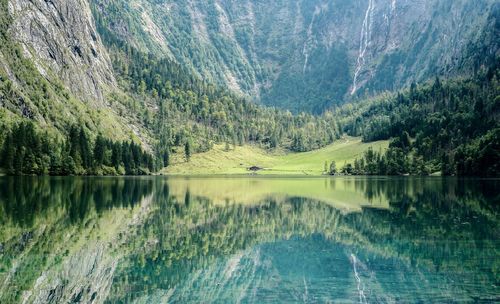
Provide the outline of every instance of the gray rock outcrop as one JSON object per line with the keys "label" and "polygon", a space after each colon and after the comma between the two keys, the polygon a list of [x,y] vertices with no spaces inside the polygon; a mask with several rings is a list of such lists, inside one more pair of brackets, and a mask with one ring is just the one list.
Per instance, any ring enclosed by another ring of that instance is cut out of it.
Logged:
{"label": "gray rock outcrop", "polygon": [[21,45],[26,57],[32,59],[40,73],[50,80],[61,79],[76,97],[89,102],[102,102],[104,98],[104,92],[107,87],[113,87],[115,83],[109,57],[96,30],[91,11],[88,2],[84,0],[9,0],[9,12],[14,19],[10,29],[11,34]]}

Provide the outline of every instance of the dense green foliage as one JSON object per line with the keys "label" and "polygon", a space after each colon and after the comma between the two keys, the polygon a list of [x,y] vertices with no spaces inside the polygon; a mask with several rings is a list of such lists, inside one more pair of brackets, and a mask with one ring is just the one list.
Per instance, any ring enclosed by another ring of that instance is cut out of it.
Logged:
{"label": "dense green foliage", "polygon": [[341,173],[348,175],[401,175],[405,174],[418,175],[429,175],[431,172],[429,167],[420,156],[413,154],[408,154],[409,150],[394,146],[396,141],[392,141],[389,148],[384,153],[370,149],[364,153],[360,159],[356,159],[353,164],[347,162],[341,169]]}
{"label": "dense green foliage", "polygon": [[193,141],[193,153],[209,150],[213,142],[229,142],[233,144],[255,143],[267,148],[281,147],[294,151],[307,151],[325,146],[330,143],[339,136],[332,115],[326,115],[318,117],[308,114],[293,115],[289,112],[260,106],[225,90],[218,88],[199,79],[177,64],[166,58],[159,58],[154,55],[142,53],[118,38],[99,22],[104,22],[98,18],[98,29],[110,53],[113,65],[121,85],[133,98],[128,106],[134,111],[142,113],[143,121],[159,139],[158,144],[158,153],[162,154],[176,147],[183,147],[187,141]]}
{"label": "dense green foliage", "polygon": [[[332,116],[319,118],[306,114],[295,116],[288,112],[261,107],[233,94],[200,80],[188,70],[168,59],[142,53],[116,37],[97,20],[98,29],[109,50],[120,86],[125,92],[110,92],[107,99],[111,111],[102,111],[73,97],[57,77],[41,75],[31,60],[25,58],[19,45],[13,40],[8,32],[12,17],[8,13],[6,1],[2,1],[0,49],[4,63],[9,70],[0,67],[0,102],[3,128],[0,133],[3,157],[2,165],[9,174],[128,174],[144,173],[139,168],[157,169],[168,165],[171,152],[188,147],[187,160],[190,154],[209,150],[214,143],[226,142],[233,144],[255,143],[267,148],[283,148],[295,151],[307,151],[325,146],[339,136]],[[138,131],[134,133],[118,130],[120,139],[139,141],[150,146],[155,159],[132,165],[99,157],[89,162],[87,150],[96,145],[96,155],[110,154],[115,144],[106,139],[113,135],[112,127],[116,125],[117,119],[111,116],[111,125],[105,112],[111,115],[117,114]],[[74,124],[86,130],[88,144],[79,146],[84,150],[77,156],[70,147],[71,135],[69,131]],[[12,139],[17,131],[30,133],[28,142],[13,143]],[[30,120],[42,126],[37,132],[35,127],[24,128],[24,120]],[[97,133],[102,133],[105,138],[95,138]],[[17,166],[12,159],[19,159]],[[107,143],[102,148],[101,140]]]}
{"label": "dense green foliage", "polygon": [[355,105],[348,105],[336,110],[336,116],[340,118],[343,130],[349,134],[363,136],[364,141],[369,141],[394,138],[385,156],[371,150],[354,165],[354,174],[426,174],[440,171],[445,175],[500,176],[500,124],[499,120],[500,110],[500,77],[498,60],[496,65],[470,79],[442,81],[438,79],[431,83],[420,86],[412,85],[410,89],[391,96],[385,96]]}
{"label": "dense green foliage", "polygon": [[45,131],[37,130],[33,122],[28,121],[19,124],[7,131],[3,142],[0,146],[1,155],[0,164],[10,175],[104,175],[115,175],[119,174],[136,175],[147,174],[155,169],[154,159],[151,155],[143,151],[140,146],[132,142],[114,142],[99,135],[94,141],[82,127],[75,126],[71,127],[65,139],[54,137]]}
{"label": "dense green foliage", "polygon": [[[344,172],[351,174],[425,174],[441,172],[445,175],[467,175],[498,176],[500,170],[499,149],[499,83],[498,60],[493,60],[488,48],[481,48],[481,43],[470,47],[473,54],[489,54],[485,60],[474,62],[476,74],[469,79],[440,81],[413,87],[396,95],[383,95],[378,98],[350,104],[318,116],[302,113],[294,116],[290,112],[260,106],[202,79],[188,66],[154,52],[148,53],[135,47],[111,28],[112,18],[108,18],[98,6],[92,6],[98,31],[109,53],[119,87],[106,92],[106,101],[97,107],[74,98],[55,75],[41,75],[32,61],[24,57],[21,47],[10,37],[8,30],[12,17],[8,14],[7,1],[0,1],[0,55],[5,67],[0,64],[0,140],[3,168],[10,174],[140,174],[153,171],[169,165],[171,153],[184,153],[187,162],[193,154],[210,150],[214,144],[225,143],[226,147],[248,144],[258,145],[263,148],[294,152],[304,152],[324,147],[344,135],[362,136],[365,142],[394,139],[388,152],[370,151],[353,164],[345,164]],[[313,90],[301,96],[295,80],[286,78],[281,89],[301,99],[304,104],[310,102],[322,109],[327,106],[326,102],[320,103],[312,92],[320,88],[322,100],[339,99],[331,94],[331,89],[337,86],[348,86],[346,79],[333,74],[317,82],[313,77],[304,83]],[[331,49],[332,55],[323,69],[341,71],[344,76],[348,74],[348,68],[333,69],[344,50]],[[117,126],[128,126],[113,142],[109,140]],[[492,40],[492,32],[484,31],[481,35],[488,41]],[[36,122],[41,128],[24,124],[25,119]],[[146,154],[134,143],[140,143],[153,155]],[[339,171],[343,165],[339,162],[335,170],[325,169],[325,173]],[[311,59],[308,67],[322,64]],[[74,132],[73,125],[81,126]],[[123,139],[127,144],[115,142]],[[304,73],[310,73],[306,65]],[[484,65],[492,66],[486,71]]]}
{"label": "dense green foliage", "polygon": [[[104,120],[108,115],[73,96],[58,77],[50,74],[42,75],[35,66],[34,62],[26,57],[21,47],[10,34],[12,18],[7,7],[8,1],[1,0],[0,5],[0,165],[7,174],[14,175],[28,174],[33,175],[50,175],[123,174],[141,174],[152,171],[154,166],[152,157],[144,152],[138,144],[129,142],[132,138],[120,130],[113,129],[113,135],[120,139],[128,138],[126,143],[104,139],[100,136],[95,141],[96,133],[106,132],[109,139],[110,134],[108,130],[116,126],[116,122]],[[125,155],[114,162],[110,160],[112,150],[117,154]],[[93,151],[94,141],[97,146],[102,145],[97,151]],[[114,145],[123,147],[113,149]]]}

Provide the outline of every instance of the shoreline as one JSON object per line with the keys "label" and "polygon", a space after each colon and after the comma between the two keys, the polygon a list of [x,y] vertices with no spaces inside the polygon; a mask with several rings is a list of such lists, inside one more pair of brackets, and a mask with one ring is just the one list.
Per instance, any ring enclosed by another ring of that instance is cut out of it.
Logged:
{"label": "shoreline", "polygon": [[57,175],[5,175],[0,174],[0,178],[80,178],[85,179],[102,178],[106,179],[111,178],[168,178],[191,179],[229,178],[238,178],[273,179],[358,179],[376,179],[380,180],[407,179],[431,179],[435,180],[444,179],[458,179],[465,180],[469,179],[480,180],[500,180],[500,177],[463,176],[436,176],[430,175],[426,176],[410,175],[334,175],[311,175],[289,174],[270,174],[266,175],[258,174],[169,174],[137,175]]}

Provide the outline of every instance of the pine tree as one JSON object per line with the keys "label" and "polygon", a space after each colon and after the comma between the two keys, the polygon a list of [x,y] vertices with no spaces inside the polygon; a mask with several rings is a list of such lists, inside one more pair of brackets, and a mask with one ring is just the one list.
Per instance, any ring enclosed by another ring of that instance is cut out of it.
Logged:
{"label": "pine tree", "polygon": [[26,130],[24,124],[21,124],[13,129],[13,138],[14,154],[13,171],[15,175],[22,175],[24,172],[24,161],[26,150],[25,146],[26,144]]}
{"label": "pine tree", "polygon": [[163,163],[163,167],[168,167],[170,163],[170,157],[169,150],[167,147],[163,153],[162,157]]}
{"label": "pine tree", "polygon": [[62,170],[62,172],[60,172],[64,175],[73,175],[77,173],[77,167],[75,162],[73,158],[67,153],[63,159]]}
{"label": "pine tree", "polygon": [[155,162],[152,156],[152,155],[145,153],[147,161],[147,166],[150,172],[154,172],[155,170]]}
{"label": "pine tree", "polygon": [[106,144],[105,140],[100,133],[97,137],[95,142],[93,155],[94,157],[94,164],[97,168],[101,167],[104,163],[105,152],[106,148]]}
{"label": "pine tree", "polygon": [[132,160],[131,164],[134,171],[140,167],[142,162],[142,152],[139,146],[137,145],[130,141],[129,148],[131,154]]}
{"label": "pine tree", "polygon": [[122,163],[122,158],[123,154],[122,149],[122,144],[118,143],[114,143],[112,146],[112,152],[111,161],[116,170],[118,170]]}
{"label": "pine tree", "polygon": [[331,175],[335,175],[337,173],[336,162],[334,161],[332,161],[329,168],[329,174]]}
{"label": "pine tree", "polygon": [[[52,148],[49,152],[50,165],[49,172],[50,175],[62,175],[63,167],[63,159],[60,154],[56,152],[56,149]],[[63,154],[65,153],[66,149],[64,146],[63,150]]]}
{"label": "pine tree", "polygon": [[133,174],[133,170],[134,168],[132,152],[131,151],[130,146],[128,143],[124,142],[122,144],[122,159],[125,169],[126,174]]}
{"label": "pine tree", "polygon": [[5,140],[3,144],[2,163],[3,167],[6,169],[8,174],[11,175],[15,174],[14,167],[15,149],[14,144],[13,137],[11,132],[8,132]]}
{"label": "pine tree", "polygon": [[82,166],[86,169],[90,169],[92,165],[92,157],[89,138],[87,136],[83,128],[80,128],[79,139],[79,143],[81,151],[82,162]]}
{"label": "pine tree", "polygon": [[188,139],[185,144],[185,157],[187,162],[189,162],[191,157],[191,147],[190,142]]}
{"label": "pine tree", "polygon": [[16,154],[14,160],[14,174],[17,175],[22,175],[24,172],[24,159],[26,151],[26,148],[23,146],[20,147],[16,149]]}
{"label": "pine tree", "polygon": [[30,121],[24,124],[25,140],[25,151],[24,167],[23,169],[24,173],[32,175],[39,175],[43,174],[42,155],[40,139],[33,123]]}

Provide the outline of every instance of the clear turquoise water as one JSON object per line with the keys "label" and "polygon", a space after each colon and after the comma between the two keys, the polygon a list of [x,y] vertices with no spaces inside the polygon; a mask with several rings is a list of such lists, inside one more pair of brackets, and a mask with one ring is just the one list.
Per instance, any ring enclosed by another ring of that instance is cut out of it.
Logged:
{"label": "clear turquoise water", "polygon": [[233,178],[152,178],[0,178],[0,303],[342,303],[498,303],[500,299],[499,282],[500,273],[499,180],[422,178]]}

